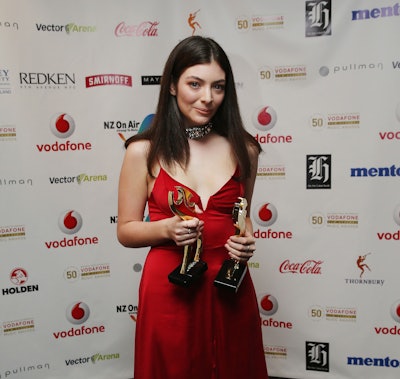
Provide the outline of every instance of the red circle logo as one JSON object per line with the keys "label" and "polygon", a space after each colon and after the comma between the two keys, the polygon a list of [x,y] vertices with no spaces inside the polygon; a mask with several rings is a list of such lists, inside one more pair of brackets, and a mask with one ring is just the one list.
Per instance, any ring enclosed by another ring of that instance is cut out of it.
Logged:
{"label": "red circle logo", "polygon": [[63,212],[60,216],[58,221],[59,227],[61,231],[67,234],[73,234],[77,232],[81,229],[83,222],[81,215],[76,211],[72,210],[68,210],[70,211]]}
{"label": "red circle logo", "polygon": [[11,272],[10,277],[10,279],[13,284],[17,285],[21,285],[28,281],[28,275],[26,270],[22,268],[16,268]]}
{"label": "red circle logo", "polygon": [[65,113],[58,113],[53,116],[50,122],[50,128],[53,134],[57,137],[62,138],[66,138],[72,135],[75,129],[75,123],[73,118],[67,114]]}
{"label": "red circle logo", "polygon": [[269,294],[263,294],[258,297],[258,301],[260,313],[264,314],[264,315],[268,316],[272,315],[276,313],[278,309],[278,304],[277,300],[273,295]]}
{"label": "red circle logo", "polygon": [[267,131],[271,129],[275,126],[277,120],[277,116],[276,112],[272,107],[268,106],[264,106],[262,107],[257,109],[253,115],[253,123],[256,128],[262,131]]}
{"label": "red circle logo", "polygon": [[90,312],[89,308],[86,303],[80,302],[75,302],[68,306],[68,307],[66,311],[66,316],[69,322],[76,325],[84,323],[89,318]]}

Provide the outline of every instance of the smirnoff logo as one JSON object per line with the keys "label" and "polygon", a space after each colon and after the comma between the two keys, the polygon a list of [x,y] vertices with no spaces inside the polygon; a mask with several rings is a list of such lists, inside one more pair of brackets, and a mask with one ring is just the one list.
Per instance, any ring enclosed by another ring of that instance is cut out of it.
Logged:
{"label": "smirnoff logo", "polygon": [[291,263],[290,260],[286,260],[281,263],[281,264],[279,268],[280,273],[304,274],[321,274],[321,266],[323,262],[324,261],[318,260],[308,260],[304,262],[300,263]]}

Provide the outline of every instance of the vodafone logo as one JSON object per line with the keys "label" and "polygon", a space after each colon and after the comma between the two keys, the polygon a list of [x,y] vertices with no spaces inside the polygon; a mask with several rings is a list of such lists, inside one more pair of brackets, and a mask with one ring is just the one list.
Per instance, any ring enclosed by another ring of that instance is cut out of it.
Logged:
{"label": "vodafone logo", "polygon": [[[75,122],[73,118],[66,113],[57,113],[52,116],[50,120],[50,129],[53,135],[59,138],[64,139],[68,138],[74,133],[75,129]],[[36,147],[40,153],[56,152],[87,151],[92,150],[92,144],[89,142],[72,142],[68,139],[63,142],[56,141],[53,143],[37,144]]]}
{"label": "vodafone logo", "polygon": [[273,128],[275,125],[277,120],[277,116],[276,112],[272,107],[268,106],[264,106],[259,108],[254,112],[252,119],[254,126],[259,130],[264,132],[269,130]]}
{"label": "vodafone logo", "polygon": [[[395,324],[394,326],[375,326],[374,329],[376,334],[379,335],[388,335],[399,336],[400,334],[400,328],[399,326]],[[400,323],[400,299],[397,299],[392,305],[390,309],[390,312],[391,316],[395,322]]]}
{"label": "vodafone logo", "polygon": [[76,327],[72,327],[68,330],[53,332],[54,339],[61,339],[74,337],[91,335],[105,332],[105,326],[103,325],[91,326],[81,325],[88,320],[90,314],[90,310],[87,304],[80,302],[75,302],[69,305],[66,310],[66,317],[69,322],[75,325],[80,325],[82,326]]}
{"label": "vodafone logo", "polygon": [[259,309],[261,314],[268,316],[272,315],[276,313],[278,309],[278,302],[276,298],[273,295],[269,294],[263,294],[258,297]]}
{"label": "vodafone logo", "polygon": [[73,118],[69,115],[65,113],[57,113],[51,118],[50,125],[51,132],[57,137],[62,138],[66,138],[70,136],[74,133],[75,127],[75,123]]}
{"label": "vodafone logo", "polygon": [[72,210],[68,210],[68,211],[62,213],[59,218],[58,223],[60,230],[66,234],[73,234],[78,232],[81,228],[83,223],[81,215],[76,211]]}
{"label": "vodafone logo", "polygon": [[80,302],[76,302],[68,306],[66,312],[66,316],[67,320],[73,324],[78,325],[84,323],[88,319],[90,314],[90,310],[86,303]]}
{"label": "vodafone logo", "polygon": [[[263,227],[267,227],[273,225],[276,221],[278,216],[278,212],[275,206],[271,203],[259,203],[255,208],[255,212],[253,213],[253,217],[257,224]],[[290,239],[293,237],[292,232],[288,231],[276,231],[269,228],[265,230],[256,229],[253,234],[255,238],[274,239]]]}
{"label": "vodafone logo", "polygon": [[395,301],[391,307],[390,312],[390,313],[392,317],[396,322],[400,323],[400,299],[396,301]]}
{"label": "vodafone logo", "polygon": [[253,215],[255,220],[260,226],[265,227],[269,226],[275,223],[277,219],[278,215],[278,213],[276,207],[271,203],[261,203],[256,206],[256,210]]}
{"label": "vodafone logo", "polygon": [[[58,219],[58,225],[61,231],[67,235],[71,235],[77,233],[81,228],[83,223],[81,215],[77,211],[73,210],[69,210],[62,213],[61,214]],[[97,236],[91,237],[80,237],[76,235],[70,238],[65,237],[58,241],[49,241],[45,242],[45,246],[49,249],[64,248],[69,247],[73,247],[98,244],[99,240]]]}
{"label": "vodafone logo", "polygon": [[22,268],[16,268],[11,272],[10,277],[10,281],[15,285],[22,285],[27,282],[28,278],[28,274],[26,270]]}
{"label": "vodafone logo", "polygon": [[395,209],[393,215],[394,220],[397,225],[400,225],[400,203]]}

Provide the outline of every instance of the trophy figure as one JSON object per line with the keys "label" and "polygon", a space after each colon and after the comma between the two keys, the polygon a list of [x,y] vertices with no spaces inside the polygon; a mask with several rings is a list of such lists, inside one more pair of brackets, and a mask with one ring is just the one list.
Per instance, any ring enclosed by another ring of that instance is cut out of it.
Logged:
{"label": "trophy figure", "polygon": [[[169,274],[168,278],[171,283],[186,287],[190,285],[200,277],[203,272],[207,270],[207,263],[199,259],[202,251],[202,239],[200,236],[193,245],[184,245],[184,250],[182,264]],[[174,191],[168,191],[168,202],[172,212],[183,220],[189,220],[196,216],[194,208],[195,204],[190,201],[192,196],[191,192],[187,189],[181,186],[175,186],[177,193],[177,200],[174,199]]]}
{"label": "trophy figure", "polygon": [[[214,281],[215,286],[224,288],[237,292],[242,281],[246,273],[247,269],[247,265],[233,259],[225,260]],[[232,213],[232,218],[234,223],[236,235],[243,235],[245,231],[245,226],[247,211],[247,199],[238,196],[238,201],[234,205]]]}

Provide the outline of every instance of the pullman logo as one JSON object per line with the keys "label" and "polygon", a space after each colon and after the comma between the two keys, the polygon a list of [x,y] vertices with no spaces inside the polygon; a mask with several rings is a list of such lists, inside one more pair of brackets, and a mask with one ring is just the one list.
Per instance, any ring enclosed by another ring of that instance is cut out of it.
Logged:
{"label": "pullman logo", "polygon": [[329,343],[316,342],[306,341],[305,349],[306,351],[306,370],[326,372],[329,372]]}
{"label": "pullman logo", "polygon": [[305,5],[306,37],[313,37],[327,35],[331,35],[331,19],[332,15],[331,10],[331,0],[312,0],[310,1],[306,1]]}
{"label": "pullman logo", "polygon": [[324,155],[307,155],[306,163],[307,169],[307,189],[331,189],[331,155],[328,154]]}

